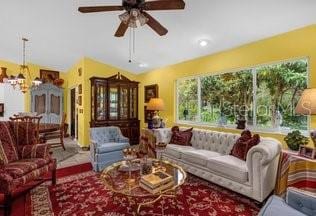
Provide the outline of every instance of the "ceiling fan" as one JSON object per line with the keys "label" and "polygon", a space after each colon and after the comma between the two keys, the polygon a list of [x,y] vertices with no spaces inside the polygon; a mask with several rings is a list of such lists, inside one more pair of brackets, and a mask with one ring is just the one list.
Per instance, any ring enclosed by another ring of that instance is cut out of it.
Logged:
{"label": "ceiling fan", "polygon": [[121,22],[115,34],[116,37],[123,37],[129,27],[133,28],[137,28],[138,26],[142,26],[146,24],[149,26],[157,33],[161,36],[168,34],[168,30],[164,27],[155,19],[149,14],[145,11],[158,10],[180,10],[185,8],[185,2],[182,0],[150,0],[152,1],[146,0],[122,0],[122,6],[102,6],[80,7],[79,6],[78,11],[82,13],[107,12],[112,11],[125,11],[123,14],[119,15]]}

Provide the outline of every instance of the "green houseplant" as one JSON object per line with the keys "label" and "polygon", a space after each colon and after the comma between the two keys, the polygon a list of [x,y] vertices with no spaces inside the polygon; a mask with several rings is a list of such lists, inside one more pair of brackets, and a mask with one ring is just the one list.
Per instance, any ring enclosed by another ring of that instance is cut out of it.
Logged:
{"label": "green houseplant", "polygon": [[288,146],[290,150],[298,151],[300,145],[307,145],[309,141],[309,139],[301,134],[301,132],[297,130],[296,130],[289,133],[288,134],[284,139]]}

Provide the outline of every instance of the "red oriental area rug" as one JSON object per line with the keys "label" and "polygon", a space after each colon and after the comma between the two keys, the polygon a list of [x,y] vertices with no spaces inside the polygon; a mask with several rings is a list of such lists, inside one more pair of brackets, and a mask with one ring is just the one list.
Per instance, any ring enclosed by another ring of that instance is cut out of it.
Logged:
{"label": "red oriental area rug", "polygon": [[[26,215],[31,216],[35,216],[39,215],[44,216],[56,215],[58,216],[83,215],[90,216],[95,215],[110,216],[136,215],[136,205],[135,200],[116,194],[105,188],[99,177],[99,175],[92,171],[88,171],[59,179],[58,184],[54,187],[49,184],[36,187],[29,194],[26,200],[27,204]],[[140,215],[162,215],[205,216],[219,216],[223,215],[240,216],[252,216],[257,215],[259,208],[256,202],[233,192],[205,181],[193,176],[189,176],[185,184],[178,190],[176,199],[172,198],[165,198],[158,201],[152,205],[141,207]]]}

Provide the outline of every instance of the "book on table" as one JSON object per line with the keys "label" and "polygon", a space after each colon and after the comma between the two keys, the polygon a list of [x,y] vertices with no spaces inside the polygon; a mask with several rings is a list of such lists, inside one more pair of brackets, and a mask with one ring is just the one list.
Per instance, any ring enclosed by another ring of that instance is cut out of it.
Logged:
{"label": "book on table", "polygon": [[166,190],[172,187],[173,185],[174,187],[174,183],[173,181],[169,181],[169,182],[163,184],[155,188],[152,188],[142,182],[138,183],[140,184],[140,187],[153,194],[157,194],[158,193]]}
{"label": "book on table", "polygon": [[140,182],[144,184],[148,187],[152,189],[154,189],[161,186],[173,181],[173,177],[165,172],[161,171],[158,171],[147,175],[142,176]]}

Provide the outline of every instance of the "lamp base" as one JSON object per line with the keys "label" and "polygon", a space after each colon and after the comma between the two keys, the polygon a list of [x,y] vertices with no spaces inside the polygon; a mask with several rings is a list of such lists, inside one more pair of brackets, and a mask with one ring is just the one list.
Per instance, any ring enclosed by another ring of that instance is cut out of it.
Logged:
{"label": "lamp base", "polygon": [[160,128],[161,124],[161,118],[157,115],[159,114],[155,114],[152,119],[153,127],[156,128]]}

